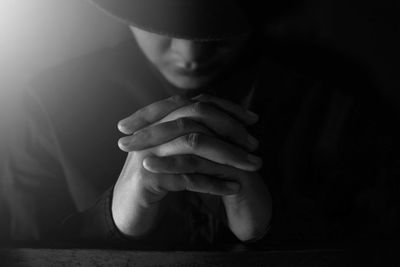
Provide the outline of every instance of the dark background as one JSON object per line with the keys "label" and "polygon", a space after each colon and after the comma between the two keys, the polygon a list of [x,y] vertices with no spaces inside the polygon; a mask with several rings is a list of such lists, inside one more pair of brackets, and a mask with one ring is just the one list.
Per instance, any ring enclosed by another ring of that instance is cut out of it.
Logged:
{"label": "dark background", "polygon": [[[400,101],[400,96],[397,89],[400,88],[399,70],[400,24],[399,20],[400,2],[395,0],[304,0],[304,4],[272,25],[268,26],[270,31],[274,33],[277,39],[283,43],[291,45],[299,42],[308,46],[323,47],[363,68],[373,83],[377,85],[380,91],[396,101]],[[3,77],[11,78],[17,76],[17,81],[21,81],[22,76],[29,77],[47,68],[66,60],[114,43],[126,38],[129,34],[125,26],[114,21],[92,6],[86,0],[23,0],[19,1],[9,0],[0,0],[0,68]],[[340,73],[344,67],[336,56],[329,58],[322,62],[318,60],[323,52],[317,56],[314,47],[299,60],[299,64],[324,64],[328,66],[338,64],[331,70]],[[296,49],[288,49],[289,56],[291,50],[294,56]],[[334,59],[338,62],[328,62]]]}
{"label": "dark background", "polygon": [[[303,5],[293,10],[266,27],[273,37],[273,41],[282,46],[270,52],[290,64],[300,67],[305,74],[327,76],[341,85],[358,87],[371,86],[377,90],[396,108],[400,107],[400,57],[398,51],[400,44],[400,1],[392,0],[305,0]],[[0,98],[7,99],[9,92],[25,87],[31,77],[48,68],[67,60],[118,42],[129,37],[127,27],[113,20],[83,0],[0,0]],[[4,216],[4,211],[0,193],[0,218]],[[4,181],[0,178],[0,188],[6,188]]]}

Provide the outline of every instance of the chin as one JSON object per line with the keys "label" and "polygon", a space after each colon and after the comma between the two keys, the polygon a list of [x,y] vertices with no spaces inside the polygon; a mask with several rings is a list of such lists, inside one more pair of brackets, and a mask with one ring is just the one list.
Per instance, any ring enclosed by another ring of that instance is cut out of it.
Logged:
{"label": "chin", "polygon": [[206,77],[195,77],[197,78],[189,77],[167,77],[167,80],[174,86],[180,89],[187,90],[194,90],[199,89],[207,85],[213,81],[214,80],[214,76],[208,76]]}
{"label": "chin", "polygon": [[173,85],[178,88],[184,90],[195,90],[199,89],[207,84],[208,83],[194,82],[191,81],[189,82],[183,81],[185,82],[179,81],[170,81],[172,85]]}

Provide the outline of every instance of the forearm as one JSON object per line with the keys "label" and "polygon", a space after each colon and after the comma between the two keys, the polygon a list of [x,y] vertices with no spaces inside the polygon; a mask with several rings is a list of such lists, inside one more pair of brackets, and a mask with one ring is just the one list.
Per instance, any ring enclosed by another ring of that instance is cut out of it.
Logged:
{"label": "forearm", "polygon": [[119,197],[114,197],[111,205],[112,215],[114,221],[117,227],[123,234],[132,238],[142,238],[152,230],[157,223],[159,219],[161,210],[159,203],[149,204],[140,203],[140,201],[131,197],[139,194],[131,194],[130,192],[126,192],[126,194],[120,194]]}
{"label": "forearm", "polygon": [[[110,187],[98,200],[91,208],[79,213],[73,214],[66,219],[59,230],[62,233],[64,242],[82,245],[99,246],[114,246],[137,249],[154,249],[179,248],[185,244],[187,238],[186,236],[187,232],[183,226],[184,219],[182,214],[168,208],[167,203],[162,209],[164,212],[160,214],[159,223],[155,224],[148,233],[140,238],[133,238],[126,235],[118,229],[112,216],[111,204],[113,195],[113,191]],[[166,198],[168,205],[177,206],[179,200],[168,195]]]}

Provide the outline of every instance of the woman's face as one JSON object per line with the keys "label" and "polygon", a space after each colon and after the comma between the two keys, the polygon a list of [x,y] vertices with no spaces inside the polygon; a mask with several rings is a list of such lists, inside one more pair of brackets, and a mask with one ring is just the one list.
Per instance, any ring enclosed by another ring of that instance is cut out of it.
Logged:
{"label": "woman's face", "polygon": [[221,41],[215,41],[197,42],[190,40],[178,39],[145,31],[132,26],[130,28],[134,35],[140,48],[148,59],[172,85],[182,89],[197,89],[207,84],[212,81],[222,72],[229,67],[235,58],[241,51],[249,36]]}

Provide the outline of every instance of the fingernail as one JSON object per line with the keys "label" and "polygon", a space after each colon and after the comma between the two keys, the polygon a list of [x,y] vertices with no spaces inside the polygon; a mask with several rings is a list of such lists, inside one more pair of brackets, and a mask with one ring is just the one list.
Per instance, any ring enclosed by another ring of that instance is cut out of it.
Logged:
{"label": "fingernail", "polygon": [[257,121],[259,118],[259,116],[255,113],[249,110],[246,111],[246,112],[253,120]]}
{"label": "fingernail", "polygon": [[151,172],[155,172],[156,173],[158,172],[156,167],[157,165],[157,159],[153,158],[147,158],[143,160],[142,164],[144,168]]}
{"label": "fingernail", "polygon": [[132,131],[128,128],[130,128],[128,124],[123,120],[124,121],[120,121],[117,126],[119,131],[124,134],[132,134]]}
{"label": "fingernail", "polygon": [[257,166],[261,165],[262,161],[262,159],[258,157],[251,154],[250,155],[249,153],[247,158],[249,162]]}
{"label": "fingernail", "polygon": [[249,134],[248,136],[248,140],[249,144],[253,147],[257,147],[259,144],[259,142],[256,138]]}
{"label": "fingernail", "polygon": [[120,131],[124,133],[126,131],[122,121],[120,121],[117,125],[119,131]]}
{"label": "fingernail", "polygon": [[122,138],[118,140],[118,145],[121,150],[126,151],[126,148],[129,142],[127,140],[123,138]]}

